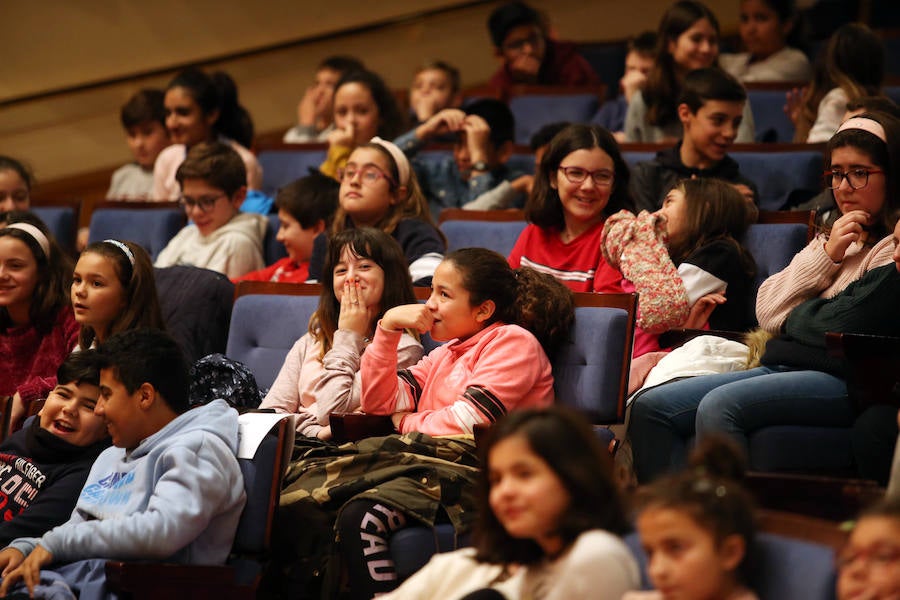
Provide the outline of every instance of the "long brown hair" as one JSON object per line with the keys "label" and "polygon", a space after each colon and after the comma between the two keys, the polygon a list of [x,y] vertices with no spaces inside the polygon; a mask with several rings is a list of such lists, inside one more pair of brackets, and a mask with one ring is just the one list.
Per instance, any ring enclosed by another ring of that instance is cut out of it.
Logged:
{"label": "long brown hair", "polygon": [[685,232],[677,239],[670,239],[668,248],[670,256],[676,265],[687,259],[692,252],[717,240],[727,241],[735,247],[740,257],[741,265],[748,277],[752,279],[755,275],[756,267],[753,257],[739,242],[748,228],[755,215],[742,195],[730,184],[721,180],[706,178],[681,180],[675,187],[685,195]]}
{"label": "long brown hair", "polygon": [[474,543],[479,561],[502,564],[528,564],[540,561],[544,556],[542,549],[534,540],[513,538],[505,529],[491,509],[489,499],[491,486],[490,471],[490,451],[504,440],[517,436],[525,439],[531,451],[548,464],[570,495],[570,504],[554,528],[567,548],[582,532],[592,529],[602,529],[615,534],[624,534],[630,529],[623,503],[613,477],[612,462],[609,453],[599,441],[584,417],[570,409],[560,406],[552,406],[544,409],[524,409],[511,412],[496,423],[489,432],[484,444],[480,444],[481,468],[476,500],[478,504],[478,524],[474,531]]}
{"label": "long brown hair", "polygon": [[311,336],[321,343],[322,348],[319,359],[321,360],[332,347],[340,311],[340,305],[334,292],[334,266],[340,262],[342,252],[347,248],[357,257],[372,259],[384,272],[384,285],[378,313],[373,319],[376,323],[388,309],[405,304],[414,304],[416,300],[406,260],[402,250],[397,242],[390,236],[381,230],[369,227],[347,229],[336,234],[329,240],[322,278],[322,290],[318,307],[310,320],[308,331]]}
{"label": "long brown hair", "polygon": [[673,56],[669,50],[669,44],[676,40],[702,18],[708,20],[714,29],[719,33],[719,24],[713,12],[703,3],[693,0],[681,0],[672,4],[666,11],[660,21],[657,34],[657,46],[655,63],[648,76],[646,85],[642,93],[647,109],[647,119],[650,125],[663,126],[678,120],[677,111],[677,102],[681,86]]}
{"label": "long brown hair", "polygon": [[[109,241],[100,241],[88,245],[82,254],[93,253],[103,257],[111,262],[124,292],[125,309],[111,322],[107,333],[108,337],[120,332],[136,329],[148,329],[165,330],[157,293],[152,262],[146,251],[139,245],[130,241],[121,241],[131,252],[134,259],[133,267],[128,255],[119,247]],[[79,335],[79,346],[83,349],[89,348],[96,339],[96,333],[92,326],[82,326]]]}
{"label": "long brown hair", "polygon": [[[68,256],[63,253],[54,238],[40,218],[27,211],[7,211],[0,219],[0,236],[8,236],[19,240],[27,246],[36,260],[38,273],[38,280],[33,291],[29,308],[29,321],[39,333],[46,334],[51,330],[59,313],[69,302],[69,290],[72,272],[72,263]],[[14,223],[27,223],[37,228],[49,241],[49,256],[45,255],[40,245],[31,235],[19,229],[11,229],[7,226]],[[12,324],[7,308],[0,306],[0,331],[5,332]]]}

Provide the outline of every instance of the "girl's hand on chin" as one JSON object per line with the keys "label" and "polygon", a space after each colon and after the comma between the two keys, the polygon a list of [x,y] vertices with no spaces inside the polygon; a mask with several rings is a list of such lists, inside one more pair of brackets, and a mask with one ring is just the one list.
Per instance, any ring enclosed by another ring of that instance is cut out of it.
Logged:
{"label": "girl's hand on chin", "polygon": [[416,304],[403,305],[392,308],[386,312],[381,321],[381,327],[387,330],[415,329],[421,333],[429,332],[434,322],[434,318],[431,312],[425,305],[416,303]]}

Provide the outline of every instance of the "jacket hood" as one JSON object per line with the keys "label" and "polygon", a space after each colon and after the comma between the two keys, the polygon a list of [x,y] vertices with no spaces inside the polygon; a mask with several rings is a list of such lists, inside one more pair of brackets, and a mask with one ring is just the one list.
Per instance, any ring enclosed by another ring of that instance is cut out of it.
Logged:
{"label": "jacket hood", "polygon": [[126,460],[134,460],[150,453],[160,444],[169,444],[173,435],[181,436],[188,435],[193,432],[210,434],[219,438],[236,454],[238,446],[238,430],[237,411],[229,406],[224,400],[218,399],[207,404],[199,406],[180,415],[156,433],[145,439],[135,448],[131,451],[126,453]]}
{"label": "jacket hood", "polygon": [[237,213],[232,219],[222,226],[211,233],[203,239],[208,243],[216,240],[225,234],[240,233],[253,240],[261,249],[261,243],[265,235],[268,225],[268,221],[266,217],[260,214],[254,213]]}

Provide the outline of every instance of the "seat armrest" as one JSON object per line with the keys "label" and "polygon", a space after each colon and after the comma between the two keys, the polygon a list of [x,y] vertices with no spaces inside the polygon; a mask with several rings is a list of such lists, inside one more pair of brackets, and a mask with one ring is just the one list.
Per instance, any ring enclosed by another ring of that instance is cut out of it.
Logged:
{"label": "seat armrest", "polygon": [[330,422],[333,441],[339,444],[357,441],[369,437],[377,437],[397,433],[390,416],[384,415],[375,415],[360,413],[333,413],[330,417]]}

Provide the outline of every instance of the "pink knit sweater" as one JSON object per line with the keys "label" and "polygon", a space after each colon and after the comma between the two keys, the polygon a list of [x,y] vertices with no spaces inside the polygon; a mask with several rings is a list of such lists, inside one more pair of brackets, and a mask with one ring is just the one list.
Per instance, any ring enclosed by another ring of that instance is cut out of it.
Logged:
{"label": "pink knit sweater", "polygon": [[824,251],[825,237],[820,234],[795,256],[786,268],[765,280],[759,289],[756,306],[757,318],[761,327],[774,334],[779,333],[784,322],[793,308],[806,301],[817,297],[831,298],[871,269],[891,263],[893,250],[892,235],[882,239],[873,246],[850,245],[842,263],[834,263]]}

